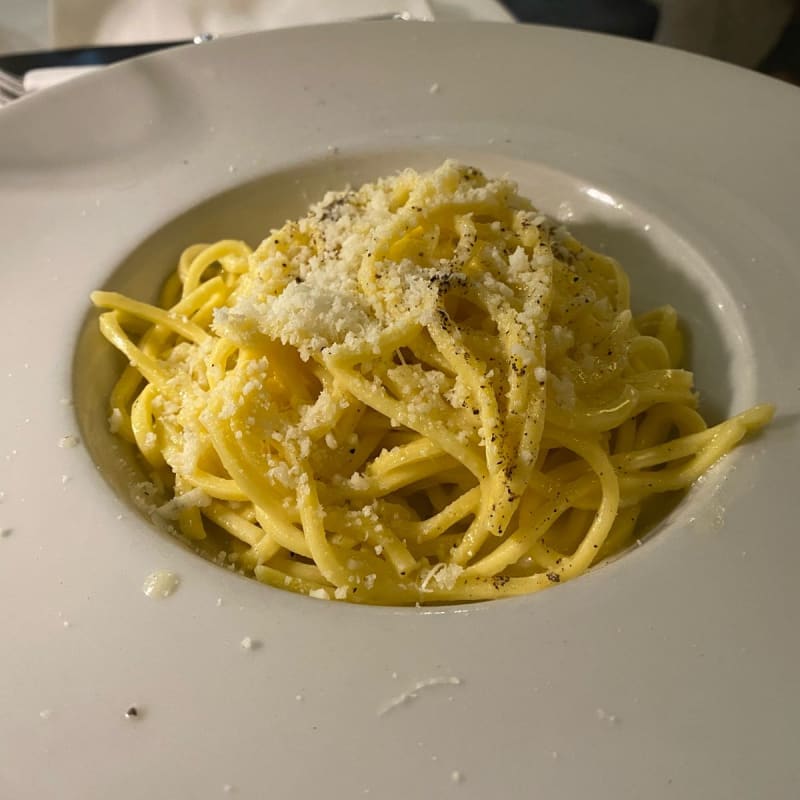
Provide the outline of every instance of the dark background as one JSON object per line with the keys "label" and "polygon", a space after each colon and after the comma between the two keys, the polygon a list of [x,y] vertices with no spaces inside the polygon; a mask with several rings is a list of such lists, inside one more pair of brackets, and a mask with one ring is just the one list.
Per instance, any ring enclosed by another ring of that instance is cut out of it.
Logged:
{"label": "dark background", "polygon": [[[658,22],[659,9],[646,0],[501,0],[507,8],[520,22],[554,25],[623,36],[648,41],[653,39]],[[778,42],[757,67],[760,71],[800,85],[800,2],[797,2],[798,9]],[[753,0],[754,13],[758,13],[758,1]]]}

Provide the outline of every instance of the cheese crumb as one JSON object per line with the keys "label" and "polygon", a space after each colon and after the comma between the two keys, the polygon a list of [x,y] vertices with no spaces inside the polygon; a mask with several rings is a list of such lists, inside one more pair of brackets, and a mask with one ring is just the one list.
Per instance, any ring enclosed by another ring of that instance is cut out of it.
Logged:
{"label": "cheese crumb", "polygon": [[59,447],[66,449],[73,448],[77,446],[79,442],[79,438],[72,434],[65,434],[59,441]]}
{"label": "cheese crumb", "polygon": [[359,473],[353,473],[350,478],[349,482],[352,488],[358,491],[365,491],[369,490],[371,484],[368,478]]}
{"label": "cheese crumb", "polygon": [[440,588],[449,591],[453,589],[459,576],[465,569],[457,564],[446,564],[435,574],[434,579]]}
{"label": "cheese crumb", "polygon": [[431,94],[435,94],[439,92],[440,88],[440,87],[439,83],[435,82],[430,85],[429,89],[429,93]]}
{"label": "cheese crumb", "polygon": [[112,434],[115,434],[119,432],[123,418],[120,409],[115,407],[110,414],[108,421],[109,429]]}
{"label": "cheese crumb", "polygon": [[147,597],[156,599],[167,598],[175,592],[180,584],[180,579],[175,573],[165,570],[157,570],[146,577],[142,587],[142,591]]}

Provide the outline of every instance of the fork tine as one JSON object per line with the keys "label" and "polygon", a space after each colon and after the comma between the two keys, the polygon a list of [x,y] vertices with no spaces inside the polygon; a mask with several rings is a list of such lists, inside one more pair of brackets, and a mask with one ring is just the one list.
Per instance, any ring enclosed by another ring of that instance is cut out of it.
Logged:
{"label": "fork tine", "polygon": [[24,86],[21,80],[17,79],[15,76],[5,73],[0,72],[0,86],[2,86],[9,91],[20,93],[24,92]]}
{"label": "fork tine", "polygon": [[7,102],[19,97],[25,93],[24,84],[20,79],[4,70],[0,69],[0,94]]}
{"label": "fork tine", "polygon": [[12,89],[16,88],[21,85],[21,81],[13,75],[2,70],[0,70],[0,84],[7,88]]}

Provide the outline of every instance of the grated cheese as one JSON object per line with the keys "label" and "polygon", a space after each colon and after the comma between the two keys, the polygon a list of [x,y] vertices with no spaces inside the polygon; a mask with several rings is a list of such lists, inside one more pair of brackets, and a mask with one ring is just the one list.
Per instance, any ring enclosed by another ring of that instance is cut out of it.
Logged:
{"label": "grated cheese", "polygon": [[112,434],[115,434],[119,432],[122,421],[122,413],[120,409],[115,407],[110,414],[108,421],[109,429]]}
{"label": "grated cheese", "polygon": [[180,579],[175,573],[165,570],[157,570],[146,577],[142,587],[142,591],[147,597],[155,599],[162,599],[170,596],[176,591],[180,584]]}

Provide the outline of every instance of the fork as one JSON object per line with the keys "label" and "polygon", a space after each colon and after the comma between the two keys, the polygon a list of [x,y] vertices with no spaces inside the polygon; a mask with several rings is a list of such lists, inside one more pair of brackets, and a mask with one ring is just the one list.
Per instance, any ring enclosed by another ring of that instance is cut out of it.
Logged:
{"label": "fork", "polygon": [[1,107],[20,97],[25,93],[25,89],[22,80],[7,71],[0,69],[0,107]]}

